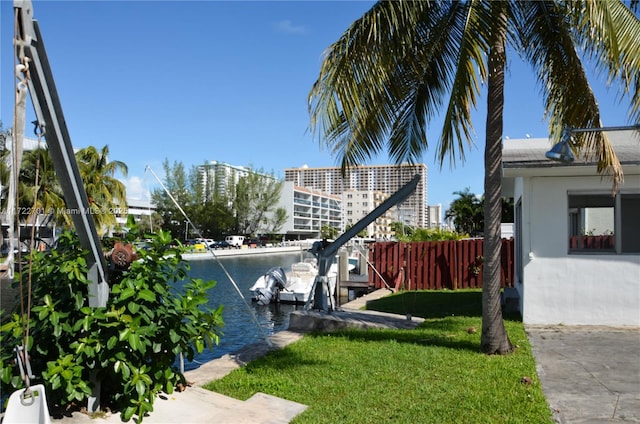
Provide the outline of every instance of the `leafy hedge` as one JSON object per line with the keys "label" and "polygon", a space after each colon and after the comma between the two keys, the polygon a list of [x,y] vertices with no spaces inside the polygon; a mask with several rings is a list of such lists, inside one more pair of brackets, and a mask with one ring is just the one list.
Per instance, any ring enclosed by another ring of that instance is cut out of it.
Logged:
{"label": "leafy hedge", "polygon": [[[169,233],[160,231],[157,235],[146,235],[145,248],[136,251],[139,257],[126,271],[110,270],[109,279],[111,293],[106,307],[92,308],[88,306],[88,288],[86,254],[80,247],[76,236],[70,232],[62,234],[55,249],[49,252],[34,252],[32,271],[32,303],[28,344],[31,364],[37,381],[45,383],[50,409],[84,405],[92,392],[92,381],[101,381],[101,404],[121,412],[121,418],[128,422],[135,414],[140,422],[145,414],[152,411],[155,398],[161,391],[170,395],[185,378],[173,367],[180,352],[189,360],[206,348],[212,349],[218,342],[223,324],[221,306],[214,310],[206,307],[208,290],[215,286],[215,281],[187,278],[188,263],[181,259],[182,246],[174,246]],[[0,328],[0,377],[3,394],[23,386],[14,359],[13,347],[23,344],[26,318],[15,312]],[[134,230],[126,241],[132,242],[136,235]],[[25,287],[28,278],[26,272],[21,276]]]}

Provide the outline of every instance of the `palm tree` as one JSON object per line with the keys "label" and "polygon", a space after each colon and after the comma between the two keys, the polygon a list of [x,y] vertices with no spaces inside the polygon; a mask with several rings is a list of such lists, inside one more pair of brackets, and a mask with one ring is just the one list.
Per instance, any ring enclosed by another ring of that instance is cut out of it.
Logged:
{"label": "palm tree", "polygon": [[71,217],[65,213],[65,204],[64,195],[58,180],[54,165],[48,150],[44,147],[24,152],[21,167],[18,187],[19,197],[19,211],[24,219],[35,223],[37,219],[42,220],[36,216],[42,214],[47,216],[52,215],[54,220],[57,224],[64,224],[71,225]]}
{"label": "palm tree", "polygon": [[[309,94],[312,133],[324,138],[331,151],[340,158],[343,171],[368,159],[386,146],[389,157],[398,163],[416,161],[428,147],[426,128],[440,110],[444,111],[443,130],[436,149],[440,164],[447,158],[454,164],[457,157],[464,161],[465,148],[472,144],[471,110],[476,107],[482,84],[486,82],[487,110],[485,149],[483,306],[481,350],[487,353],[507,353],[513,350],[502,321],[500,299],[500,267],[501,149],[505,84],[504,77],[508,54],[517,53],[530,65],[539,78],[551,138],[558,142],[565,127],[601,127],[599,108],[587,78],[583,58],[589,59],[597,69],[606,72],[610,81],[618,84],[621,96],[631,96],[630,117],[637,122],[640,117],[640,24],[637,15],[637,1],[632,9],[620,1],[594,1],[579,2],[551,1],[450,1],[379,2],[350,26],[340,38],[327,49],[318,78]],[[611,176],[615,188],[622,178],[621,166],[604,132],[589,132],[581,135],[574,149],[598,158],[598,172]]]}
{"label": "palm tree", "polygon": [[472,236],[476,236],[482,232],[483,228],[483,200],[471,192],[469,186],[465,190],[452,193],[458,196],[451,204],[445,215],[446,218],[453,218],[456,231],[468,234]]}
{"label": "palm tree", "polygon": [[98,232],[103,233],[105,229],[116,224],[115,211],[127,209],[126,186],[114,176],[117,171],[126,177],[128,170],[127,165],[123,162],[115,160],[109,161],[108,157],[109,149],[106,145],[99,151],[93,146],[79,150],[76,154],[79,169],[87,194],[90,208],[93,212],[94,218]]}

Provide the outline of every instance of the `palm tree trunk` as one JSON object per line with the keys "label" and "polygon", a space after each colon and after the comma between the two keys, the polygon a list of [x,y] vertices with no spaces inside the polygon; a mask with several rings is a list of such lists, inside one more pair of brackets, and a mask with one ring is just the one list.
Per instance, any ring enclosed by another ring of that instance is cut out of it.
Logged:
{"label": "palm tree trunk", "polygon": [[483,251],[484,256],[482,300],[482,322],[481,351],[488,354],[504,354],[509,353],[514,349],[505,330],[502,316],[501,299],[501,236],[500,232],[501,214],[501,174],[502,152],[503,113],[504,103],[504,74],[506,59],[505,48],[506,30],[499,31],[490,49],[488,61],[489,66],[488,87],[488,104],[486,128],[486,140],[484,160],[485,168],[484,234]]}

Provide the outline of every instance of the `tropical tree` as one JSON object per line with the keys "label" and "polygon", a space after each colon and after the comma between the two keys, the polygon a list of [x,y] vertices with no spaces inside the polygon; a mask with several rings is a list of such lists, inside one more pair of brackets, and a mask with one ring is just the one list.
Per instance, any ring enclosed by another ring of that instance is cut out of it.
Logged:
{"label": "tropical tree", "polygon": [[470,191],[468,187],[465,190],[452,193],[458,196],[451,204],[445,215],[446,218],[453,218],[455,230],[461,233],[466,233],[472,236],[476,236],[482,233],[484,225],[483,204],[483,199]]}
{"label": "tropical tree", "polygon": [[[343,171],[372,157],[386,146],[389,157],[397,163],[417,161],[428,147],[427,128],[441,110],[444,114],[442,133],[435,149],[441,165],[447,157],[454,165],[457,156],[463,162],[466,148],[472,144],[471,112],[482,93],[482,83],[486,84],[487,112],[485,133],[484,226],[483,308],[481,350],[487,353],[509,353],[513,348],[504,328],[500,300],[500,245],[501,171],[505,72],[508,54],[517,53],[538,76],[551,138],[558,142],[565,127],[602,127],[599,108],[587,77],[586,64],[592,65],[618,87],[621,96],[630,97],[630,119],[640,121],[640,23],[636,14],[638,1],[631,8],[621,1],[593,1],[577,2],[555,1],[424,1],[408,2],[380,1],[350,26],[338,40],[327,49],[318,77],[309,94],[310,124],[313,133],[323,138],[331,151],[340,158]],[[611,176],[614,189],[622,178],[621,166],[604,132],[586,132],[578,136],[573,148],[598,160],[598,172]]]}
{"label": "tropical tree", "polygon": [[115,173],[119,172],[126,177],[128,170],[127,165],[121,161],[108,159],[109,150],[107,144],[99,151],[93,146],[81,149],[76,154],[79,169],[87,194],[91,211],[99,234],[116,225],[116,215],[119,210],[127,211],[126,186],[115,177]]}
{"label": "tropical tree", "polygon": [[156,206],[156,210],[163,220],[162,228],[177,236],[185,231],[186,221],[180,210],[173,200],[173,198],[182,209],[192,207],[197,201],[197,196],[191,183],[194,180],[188,176],[183,163],[178,161],[171,163],[166,158],[163,162],[163,167],[165,175],[164,184],[169,194],[164,189],[158,188],[154,189],[151,195],[152,201]]}
{"label": "tropical tree", "polygon": [[51,216],[57,224],[72,225],[71,216],[65,212],[66,205],[63,192],[58,180],[54,165],[48,150],[44,148],[38,148],[34,150],[24,152],[21,166],[18,186],[19,200],[19,206],[18,211],[22,219],[34,222],[40,214]]}
{"label": "tropical tree", "polygon": [[254,235],[259,232],[264,233],[272,231],[270,224],[270,214],[273,214],[279,201],[281,191],[283,186],[283,182],[278,180],[272,175],[265,174],[263,170],[258,170],[247,173],[247,175],[240,178],[235,186],[235,196],[233,204],[233,209],[236,216],[238,234],[243,234]]}

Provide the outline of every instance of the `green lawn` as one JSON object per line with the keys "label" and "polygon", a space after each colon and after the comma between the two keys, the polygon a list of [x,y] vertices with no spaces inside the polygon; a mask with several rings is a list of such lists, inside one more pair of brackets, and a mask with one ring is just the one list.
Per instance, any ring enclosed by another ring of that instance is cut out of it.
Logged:
{"label": "green lawn", "polygon": [[[309,334],[299,341],[256,360],[224,377],[207,385],[208,389],[240,399],[246,399],[259,391],[305,404],[310,407],[295,419],[294,423],[492,423],[553,423],[552,418],[535,371],[535,363],[521,321],[509,319],[505,322],[510,339],[517,348],[513,354],[504,356],[488,356],[480,353],[480,291],[437,292],[425,291],[393,295],[370,304],[369,309],[426,317],[425,323],[417,330],[355,330],[324,334]],[[522,382],[525,376],[530,383]]]}

